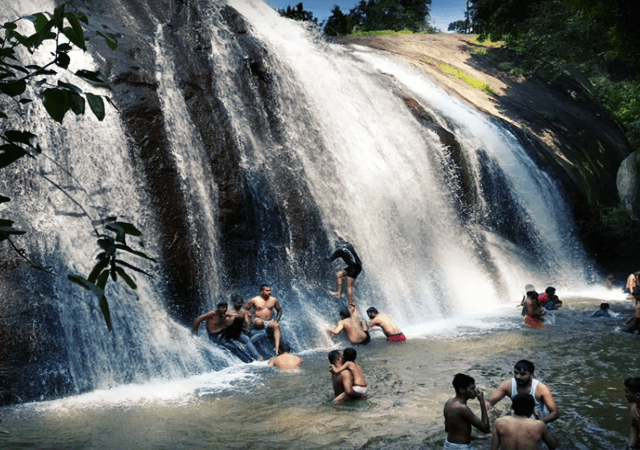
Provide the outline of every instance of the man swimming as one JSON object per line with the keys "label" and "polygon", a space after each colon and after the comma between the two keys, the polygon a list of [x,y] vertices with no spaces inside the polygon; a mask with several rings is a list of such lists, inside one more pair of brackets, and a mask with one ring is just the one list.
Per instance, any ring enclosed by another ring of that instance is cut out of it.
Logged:
{"label": "man swimming", "polygon": [[330,262],[338,258],[342,258],[347,265],[347,267],[337,273],[337,292],[331,292],[331,295],[339,298],[342,294],[342,277],[347,277],[347,296],[349,305],[354,305],[353,294],[355,281],[362,270],[362,264],[360,259],[356,253],[354,248],[349,242],[344,242],[329,258]]}
{"label": "man swimming", "polygon": [[402,342],[406,341],[406,337],[396,325],[390,317],[379,313],[375,307],[371,307],[366,311],[370,321],[367,327],[370,329],[375,326],[380,327],[387,338],[387,341],[392,342]]}
{"label": "man swimming", "polygon": [[519,360],[514,366],[514,377],[510,380],[503,382],[489,398],[487,402],[487,408],[490,409],[498,402],[505,397],[513,398],[516,394],[529,394],[533,396],[536,403],[535,407],[536,417],[548,424],[561,417],[550,389],[545,384],[534,378],[534,364],[526,360]]}
{"label": "man swimming", "polygon": [[[445,430],[448,434],[444,444],[444,450],[472,450],[475,448],[471,444],[471,428],[472,426],[484,433],[490,433],[490,423],[484,398],[483,393],[475,387],[475,379],[465,374],[459,373],[455,375],[452,383],[456,393],[456,396],[448,400],[445,404],[443,413],[445,420]],[[481,418],[478,418],[471,410],[467,404],[468,400],[477,398],[480,404],[481,412]]]}
{"label": "man swimming", "polygon": [[361,322],[355,305],[350,305],[348,310],[341,310],[339,314],[340,314],[342,320],[339,321],[335,329],[327,329],[327,332],[333,335],[338,335],[342,332],[344,332],[348,340],[353,344],[367,345],[370,341],[370,335],[366,327],[366,323]]}
{"label": "man swimming", "polygon": [[500,418],[496,420],[492,437],[491,450],[537,450],[541,441],[545,443],[550,450],[556,449],[556,443],[555,439],[543,422],[529,418],[534,413],[535,405],[535,399],[529,394],[517,394],[512,399],[512,408],[514,415]]}

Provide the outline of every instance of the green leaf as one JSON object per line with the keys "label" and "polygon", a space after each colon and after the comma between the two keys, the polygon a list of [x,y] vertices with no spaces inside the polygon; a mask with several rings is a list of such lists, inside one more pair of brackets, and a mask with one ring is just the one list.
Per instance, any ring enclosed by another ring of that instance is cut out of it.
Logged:
{"label": "green leaf", "polygon": [[104,317],[109,331],[111,332],[112,330],[112,325],[109,308],[106,296],[102,295],[101,297],[100,295],[100,308]]}
{"label": "green leaf", "polygon": [[58,81],[58,86],[64,87],[71,90],[76,92],[80,93],[84,92],[80,88],[72,84],[61,81]]}
{"label": "green leaf", "polygon": [[116,267],[116,271],[125,282],[132,290],[136,290],[137,289],[137,285],[136,284],[128,274],[120,267]]}
{"label": "green leaf", "polygon": [[14,222],[12,220],[4,219],[0,219],[0,226],[9,227],[11,227]]}
{"label": "green leaf", "polygon": [[92,71],[84,70],[80,70],[76,72],[77,76],[83,79],[91,84],[96,87],[101,87],[108,88],[108,86],[105,79],[100,73]]}
{"label": "green leaf", "polygon": [[115,260],[115,262],[123,266],[131,269],[137,272],[142,273],[146,275],[151,277],[151,275],[145,271],[134,266],[124,261],[120,260]]}
{"label": "green leaf", "polygon": [[17,27],[16,23],[12,22],[6,22],[5,24],[4,22],[3,28],[4,28],[9,31],[17,29]]}
{"label": "green leaf", "polygon": [[73,48],[72,46],[67,43],[62,43],[58,45],[56,49],[56,53],[66,53],[72,50]]}
{"label": "green leaf", "polygon": [[71,107],[70,101],[66,95],[66,91],[56,88],[48,88],[43,93],[44,97],[43,104],[46,110],[53,119],[61,123],[66,113]]}
{"label": "green leaf", "polygon": [[[69,39],[72,42],[81,49],[86,51],[85,37],[83,29],[75,13],[71,12],[64,13],[64,15],[71,26],[71,28],[66,28],[62,31]],[[68,34],[70,30],[72,33]]]}
{"label": "green leaf", "polygon": [[4,234],[9,235],[13,234],[14,235],[21,235],[26,233],[25,231],[14,229],[16,228],[0,226],[0,234]]}
{"label": "green leaf", "polygon": [[7,130],[4,136],[9,142],[16,143],[21,143],[33,147],[33,142],[37,137],[36,135],[29,132],[25,132],[14,130]]}
{"label": "green leaf", "polygon": [[16,59],[14,55],[15,55],[15,52],[13,48],[0,48],[0,58],[7,58]]}
{"label": "green leaf", "polygon": [[95,265],[90,274],[88,278],[88,281],[95,283],[103,269],[105,269],[109,263],[109,258],[104,258]]}
{"label": "green leaf", "polygon": [[114,282],[117,282],[117,273],[115,264],[112,264],[110,269],[110,273],[111,277]]}
{"label": "green leaf", "polygon": [[87,92],[86,97],[87,101],[89,104],[90,108],[98,120],[101,121],[105,118],[105,112],[104,103],[101,97]]}
{"label": "green leaf", "polygon": [[[2,196],[1,194],[0,197],[0,203],[9,202],[10,200],[10,198]],[[0,223],[2,222],[0,219]]]}
{"label": "green leaf", "polygon": [[96,34],[102,36],[105,40],[110,49],[115,50],[116,50],[118,45],[116,36],[114,34],[110,33],[103,33],[99,31]]}
{"label": "green leaf", "polygon": [[126,234],[138,237],[142,236],[142,232],[137,229],[133,224],[125,222],[116,222],[122,229]]}
{"label": "green leaf", "polygon": [[70,100],[71,109],[76,115],[80,115],[84,114],[85,110],[85,100],[83,96],[75,92],[67,91],[66,94]]}
{"label": "green leaf", "polygon": [[48,31],[51,27],[53,25],[43,13],[37,13],[33,15],[32,21],[34,24],[37,33],[41,33],[44,31]]}
{"label": "green leaf", "polygon": [[0,111],[0,118],[7,118],[8,116],[2,111]]}
{"label": "green leaf", "polygon": [[125,245],[117,244],[116,243],[115,248],[121,250],[126,251],[135,255],[146,259],[151,261],[156,262],[156,260],[148,256],[144,253],[139,251],[135,251],[135,250]]}
{"label": "green leaf", "polygon": [[12,97],[16,96],[21,95],[25,92],[26,86],[26,82],[23,80],[19,80],[15,81],[5,82],[0,82],[0,93],[5,94]]}
{"label": "green leaf", "polygon": [[109,273],[109,269],[105,269],[98,277],[96,284],[97,286],[103,290],[104,290],[108,279]]}
{"label": "green leaf", "polygon": [[0,146],[0,168],[6,167],[27,154],[27,152],[21,147],[14,144],[7,144]]}
{"label": "green leaf", "polygon": [[56,65],[60,67],[65,69],[69,67],[70,61],[70,57],[65,53],[58,53],[55,61]]}
{"label": "green leaf", "polygon": [[93,284],[93,283],[88,282],[85,278],[79,275],[68,275],[68,279],[73,282],[90,291]]}

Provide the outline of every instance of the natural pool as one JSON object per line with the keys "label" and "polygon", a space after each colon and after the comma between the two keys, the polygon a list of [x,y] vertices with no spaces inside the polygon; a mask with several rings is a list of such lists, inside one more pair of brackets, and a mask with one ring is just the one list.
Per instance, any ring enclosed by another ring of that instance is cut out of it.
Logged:
{"label": "natural pool", "polygon": [[[639,375],[639,337],[620,332],[620,325],[632,312],[632,304],[621,295],[618,300],[608,300],[617,318],[602,320],[590,318],[602,299],[564,296],[564,309],[553,313],[553,323],[545,331],[522,327],[519,310],[512,305],[488,317],[472,316],[407,331],[410,339],[406,344],[388,344],[377,331],[368,347],[358,347],[358,358],[371,388],[370,399],[334,406],[326,349],[302,355],[305,361],[302,370],[281,374],[262,363],[237,366],[217,373],[138,386],[125,386],[49,402],[35,403],[0,409],[0,447],[14,449],[181,449],[202,448],[227,449],[395,449],[441,448],[445,436],[442,417],[443,403],[454,394],[450,383],[456,371],[473,375],[478,386],[488,394],[510,375],[515,360],[530,359],[536,366],[536,376],[550,386],[562,415],[555,425],[560,449],[619,449],[626,443],[628,426],[627,406],[623,393],[623,379]],[[490,412],[491,422],[510,411],[505,399]],[[479,450],[489,448],[491,438],[473,434],[481,438],[474,443]],[[475,399],[469,405],[479,414]]]}

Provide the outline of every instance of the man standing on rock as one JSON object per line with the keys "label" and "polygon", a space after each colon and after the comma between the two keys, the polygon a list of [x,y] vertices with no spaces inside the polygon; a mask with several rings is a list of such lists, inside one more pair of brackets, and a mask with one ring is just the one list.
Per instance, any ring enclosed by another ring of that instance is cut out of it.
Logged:
{"label": "man standing on rock", "polygon": [[[253,310],[252,315],[254,328],[259,330],[263,329],[272,331],[274,336],[275,344],[275,354],[279,355],[280,339],[281,333],[279,323],[282,313],[282,309],[277,298],[271,296],[272,289],[267,285],[260,286],[260,295],[252,298],[244,308],[249,311]],[[274,309],[278,312],[274,321],[273,317],[273,312]]]}

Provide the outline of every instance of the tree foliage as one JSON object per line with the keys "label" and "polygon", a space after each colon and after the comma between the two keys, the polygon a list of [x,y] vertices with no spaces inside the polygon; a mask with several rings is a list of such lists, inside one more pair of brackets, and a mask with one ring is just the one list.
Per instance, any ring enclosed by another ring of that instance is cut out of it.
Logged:
{"label": "tree foliage", "polygon": [[430,12],[431,0],[361,0],[346,16],[336,5],[324,28],[325,33],[331,35],[342,35],[351,33],[355,31],[364,31],[387,30],[399,31],[407,29],[415,32],[424,31],[428,28],[427,21]]}
{"label": "tree foliage", "polygon": [[301,21],[306,21],[311,22],[317,25],[318,23],[318,19],[313,17],[313,13],[309,11],[304,10],[303,3],[299,3],[294,7],[288,6],[284,9],[277,9],[280,15],[294,20]]}
{"label": "tree foliage", "polygon": [[468,22],[465,20],[460,20],[449,23],[448,27],[448,31],[454,31],[458,33],[467,33],[469,28],[468,26]]}
{"label": "tree foliage", "polygon": [[[0,100],[11,99],[19,110],[34,101],[28,95],[27,85],[31,86],[51,118],[61,123],[69,110],[76,115],[84,115],[87,105],[95,117],[101,122],[105,116],[105,102],[112,103],[109,97],[83,91],[79,86],[59,80],[53,82],[59,71],[68,71],[71,60],[70,53],[73,49],[87,50],[86,42],[97,36],[103,38],[111,49],[117,49],[117,38],[112,34],[98,31],[91,35],[87,33],[88,18],[71,2],[65,2],[57,6],[52,13],[44,12],[19,18],[0,25]],[[94,293],[98,297],[101,310],[110,331],[112,326],[107,300],[104,290],[109,277],[116,282],[119,276],[132,290],[136,285],[124,268],[146,274],[144,271],[118,258],[118,252],[125,252],[152,261],[148,256],[129,247],[126,242],[125,235],[141,236],[140,232],[131,224],[124,222],[117,222],[115,217],[90,221],[102,251],[97,257],[98,261],[87,279],[79,275],[70,275],[69,279]],[[3,143],[0,147],[0,170],[8,167],[24,157],[36,158],[43,154],[43,150],[37,143],[37,136],[27,131],[14,129],[9,121],[8,111],[1,107],[8,103],[4,102],[0,104],[1,138]],[[29,260],[23,250],[18,249],[12,238],[26,233],[13,227],[14,221],[0,217],[0,242],[7,242],[34,267],[49,272],[48,268],[42,267]],[[21,60],[25,52],[32,54],[47,41],[53,41],[55,48],[48,63],[43,65],[29,64]],[[98,72],[82,69],[72,74],[96,87],[108,87],[105,78]],[[58,188],[91,220],[89,213],[63,189],[44,175],[39,175]],[[19,32],[19,22],[29,22],[35,32],[27,36]],[[0,195],[0,204],[9,202],[10,198]],[[101,226],[104,231],[100,232],[95,226]]]}

